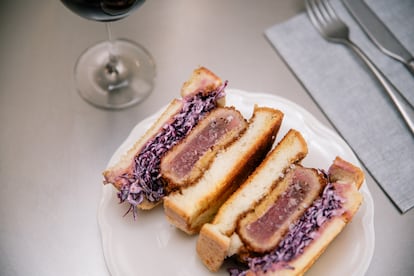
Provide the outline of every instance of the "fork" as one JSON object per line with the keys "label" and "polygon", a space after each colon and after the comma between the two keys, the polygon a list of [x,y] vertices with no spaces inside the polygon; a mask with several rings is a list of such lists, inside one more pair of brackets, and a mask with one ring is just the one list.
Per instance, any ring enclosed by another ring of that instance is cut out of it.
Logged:
{"label": "fork", "polygon": [[349,27],[338,17],[328,0],[305,0],[306,9],[309,17],[312,23],[325,39],[331,42],[343,44],[353,50],[361,59],[371,71],[380,83],[400,113],[402,117],[411,131],[414,135],[414,110],[410,103],[405,98],[381,72],[369,58],[349,37]]}

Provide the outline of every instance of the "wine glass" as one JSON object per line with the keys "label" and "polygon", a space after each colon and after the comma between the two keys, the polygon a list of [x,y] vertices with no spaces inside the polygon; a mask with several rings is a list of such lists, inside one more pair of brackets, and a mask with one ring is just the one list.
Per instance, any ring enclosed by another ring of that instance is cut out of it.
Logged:
{"label": "wine glass", "polygon": [[155,72],[155,64],[150,54],[145,48],[138,44],[129,40],[123,39],[112,39],[110,22],[118,20],[127,16],[143,4],[144,0],[61,0],[62,3],[73,12],[87,19],[98,21],[105,22],[108,38],[108,40],[97,44],[87,49],[78,59],[76,63],[74,72],[77,89],[82,98],[91,104],[97,107],[109,109],[119,109],[131,106],[140,102],[150,94],[154,86]]}

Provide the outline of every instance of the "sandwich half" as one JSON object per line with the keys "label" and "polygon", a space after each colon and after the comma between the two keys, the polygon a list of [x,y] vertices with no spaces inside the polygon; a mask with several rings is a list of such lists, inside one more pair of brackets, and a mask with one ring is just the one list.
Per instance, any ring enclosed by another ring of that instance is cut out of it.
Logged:
{"label": "sandwich half", "polygon": [[138,208],[143,209],[150,209],[159,204],[167,193],[164,183],[160,177],[160,166],[161,158],[173,147],[186,137],[197,124],[201,120],[210,112],[218,107],[223,106],[225,97],[224,89],[226,85],[219,77],[206,68],[200,67],[195,70],[189,80],[183,84],[181,91],[181,98],[173,100],[155,122],[133,146],[130,150],[125,153],[116,164],[108,168],[103,172],[104,180],[104,184],[111,184],[118,189],[118,197],[120,201],[129,203],[130,207],[127,213],[131,210],[135,217]]}
{"label": "sandwich half", "polygon": [[290,130],[263,162],[239,189],[223,204],[214,220],[202,227],[197,243],[197,252],[204,264],[212,271],[217,271],[226,258],[232,257],[245,264],[239,268],[231,269],[231,275],[302,275],[322,253],[327,246],[351,219],[361,204],[362,196],[358,190],[364,179],[363,171],[337,156],[328,171],[302,167],[299,162],[307,153],[306,143],[300,133],[294,130]]}
{"label": "sandwich half", "polygon": [[322,193],[289,228],[287,232],[276,247],[270,251],[264,254],[258,254],[247,259],[247,267],[243,269],[233,269],[230,274],[233,276],[254,275],[280,275],[291,276],[302,275],[308,270],[334,239],[351,220],[357,211],[363,199],[359,189],[364,179],[364,175],[361,169],[346,161],[337,156],[326,175],[327,183]]}

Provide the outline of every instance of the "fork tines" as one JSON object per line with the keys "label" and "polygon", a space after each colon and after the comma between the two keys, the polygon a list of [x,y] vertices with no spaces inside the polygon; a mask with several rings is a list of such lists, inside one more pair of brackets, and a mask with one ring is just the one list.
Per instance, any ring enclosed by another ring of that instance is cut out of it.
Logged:
{"label": "fork tines", "polygon": [[334,10],[328,0],[305,0],[305,2],[307,13],[312,23],[317,29],[326,39],[331,40],[343,39],[348,33],[348,27],[343,23]]}

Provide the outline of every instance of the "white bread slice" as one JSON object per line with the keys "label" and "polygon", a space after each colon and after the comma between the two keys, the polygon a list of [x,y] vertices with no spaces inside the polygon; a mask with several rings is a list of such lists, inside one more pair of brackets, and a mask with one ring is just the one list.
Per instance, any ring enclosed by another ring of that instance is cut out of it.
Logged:
{"label": "white bread slice", "polygon": [[197,243],[197,253],[205,265],[212,271],[217,271],[222,264],[225,258],[238,252],[242,244],[235,231],[239,217],[249,210],[253,206],[262,199],[262,197],[268,194],[275,181],[275,176],[283,177],[284,172],[292,164],[299,162],[306,156],[308,150],[305,140],[298,131],[291,129],[285,136],[235,193],[222,205],[212,223],[207,223],[202,228]]}
{"label": "white bread slice", "polygon": [[344,201],[342,208],[343,212],[340,216],[335,216],[324,223],[315,235],[316,238],[305,248],[303,253],[286,264],[287,266],[274,265],[275,269],[270,268],[265,271],[248,271],[247,275],[292,276],[302,275],[308,270],[334,239],[350,221],[359,208],[363,199],[362,195],[358,190],[362,184],[364,179],[364,175],[361,169],[344,160],[337,156],[329,170],[330,179],[334,179],[333,185]]}
{"label": "white bread slice", "polygon": [[188,234],[193,234],[198,232],[203,224],[212,220],[218,209],[221,205],[245,179],[251,172],[261,161],[270,149],[274,141],[281,124],[283,116],[283,112],[269,108],[255,107],[253,115],[246,130],[240,138],[232,143],[229,147],[218,153],[208,169],[204,172],[203,176],[199,178],[198,182],[179,192],[173,193],[164,198],[164,207],[167,218],[171,223]]}

